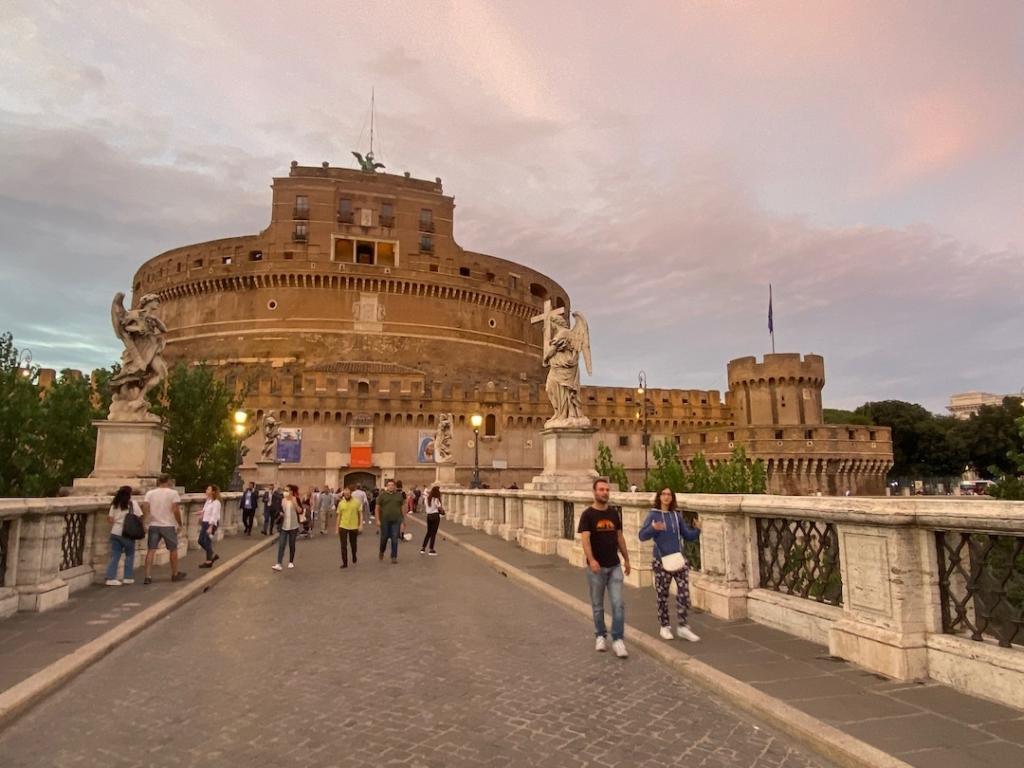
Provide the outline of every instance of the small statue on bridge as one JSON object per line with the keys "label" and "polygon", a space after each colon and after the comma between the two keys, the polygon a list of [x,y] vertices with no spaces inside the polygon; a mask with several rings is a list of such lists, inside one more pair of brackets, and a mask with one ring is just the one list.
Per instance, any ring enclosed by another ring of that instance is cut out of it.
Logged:
{"label": "small statue on bridge", "polygon": [[434,459],[436,463],[441,464],[453,463],[454,459],[452,455],[453,423],[453,415],[450,413],[441,413],[438,418],[438,425],[434,440]]}
{"label": "small statue on bridge", "polygon": [[565,307],[552,308],[550,301],[545,301],[544,313],[530,319],[532,323],[543,322],[544,328],[543,364],[549,368],[546,384],[546,391],[555,413],[545,424],[545,428],[588,427],[590,423],[589,419],[583,415],[580,398],[581,387],[580,382],[579,359],[582,354],[588,375],[592,374],[589,328],[584,316],[578,312],[571,313],[576,321],[572,328],[564,317]]}
{"label": "small statue on bridge", "polygon": [[269,412],[264,416],[262,427],[264,438],[264,442],[261,452],[261,459],[265,461],[273,461],[277,459],[275,454],[279,433],[279,425],[277,419]]}
{"label": "small statue on bridge", "polygon": [[155,313],[159,306],[159,298],[154,294],[146,294],[140,298],[138,309],[126,310],[123,303],[124,293],[117,292],[111,306],[111,318],[114,332],[124,345],[120,369],[108,382],[113,396],[107,420],[114,421],[140,421],[159,422],[160,418],[149,411],[147,395],[167,377],[168,369],[162,357],[166,342],[164,336],[168,329]]}

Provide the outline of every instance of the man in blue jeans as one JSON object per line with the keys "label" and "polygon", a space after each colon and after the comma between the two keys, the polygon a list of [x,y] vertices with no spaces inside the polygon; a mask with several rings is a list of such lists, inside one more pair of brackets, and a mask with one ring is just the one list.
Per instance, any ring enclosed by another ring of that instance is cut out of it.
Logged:
{"label": "man in blue jeans", "polygon": [[[600,478],[593,482],[593,504],[582,512],[578,528],[588,566],[587,577],[596,634],[595,651],[602,652],[607,650],[607,631],[604,612],[604,596],[607,591],[612,611],[612,650],[618,658],[627,658],[628,654],[623,640],[625,623],[623,593],[624,575],[629,575],[631,569],[622,526],[621,509],[609,506],[610,487],[607,480]],[[622,556],[621,566],[619,556],[620,552]]]}
{"label": "man in blue jeans", "polygon": [[398,543],[405,526],[405,497],[403,493],[397,490],[395,479],[387,479],[385,486],[385,490],[378,496],[375,507],[375,513],[380,532],[380,542],[379,559],[383,560],[387,545],[390,538],[391,558],[392,565],[397,563],[398,549]]}

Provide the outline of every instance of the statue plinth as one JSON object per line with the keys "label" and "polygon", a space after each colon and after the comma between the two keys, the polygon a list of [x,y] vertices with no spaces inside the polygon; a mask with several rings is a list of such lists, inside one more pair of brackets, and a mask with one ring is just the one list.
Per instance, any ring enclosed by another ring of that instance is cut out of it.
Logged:
{"label": "statue plinth", "polygon": [[137,491],[143,491],[156,486],[157,479],[161,472],[164,440],[166,429],[161,423],[149,421],[119,421],[101,420],[92,422],[97,429],[97,439],[94,469],[87,478],[78,478],[74,480],[72,491],[74,495],[101,495],[114,492],[123,485],[128,485]]}
{"label": "statue plinth", "polygon": [[459,487],[456,481],[456,465],[454,462],[436,463],[435,485],[441,488],[446,488]]}
{"label": "statue plinth", "polygon": [[554,491],[591,491],[594,478],[598,477],[594,467],[595,456],[594,439],[597,428],[592,426],[568,426],[564,427],[550,427],[542,430],[544,465],[543,473],[525,485],[525,490]]}
{"label": "statue plinth", "polygon": [[256,468],[256,483],[260,486],[277,485],[278,479],[279,462],[275,460],[261,458],[255,462]]}

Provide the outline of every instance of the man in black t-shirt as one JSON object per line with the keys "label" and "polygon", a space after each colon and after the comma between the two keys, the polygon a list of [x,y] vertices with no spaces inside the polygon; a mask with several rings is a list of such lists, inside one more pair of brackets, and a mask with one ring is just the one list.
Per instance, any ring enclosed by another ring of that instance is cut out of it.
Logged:
{"label": "man in black t-shirt", "polygon": [[[607,630],[604,614],[604,596],[607,591],[612,610],[612,649],[617,657],[625,659],[628,655],[623,639],[625,624],[623,594],[624,574],[628,575],[631,569],[623,532],[621,508],[609,506],[610,486],[606,479],[596,479],[593,486],[594,503],[581,514],[578,529],[588,564],[587,577],[596,634],[595,649],[600,652],[607,651]],[[619,556],[620,552],[622,556],[621,567]]]}

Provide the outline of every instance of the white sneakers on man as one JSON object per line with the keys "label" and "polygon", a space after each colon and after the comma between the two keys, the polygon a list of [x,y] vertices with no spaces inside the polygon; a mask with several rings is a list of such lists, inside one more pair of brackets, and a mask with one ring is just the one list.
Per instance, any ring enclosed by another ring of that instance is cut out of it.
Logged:
{"label": "white sneakers on man", "polygon": [[670,640],[675,639],[670,626],[661,626],[659,633],[661,638],[665,640]]}
{"label": "white sneakers on man", "polygon": [[607,649],[607,644],[605,636],[597,636],[595,642],[595,651],[600,652],[605,652]]}
{"label": "white sneakers on man", "polygon": [[612,649],[617,658],[628,658],[628,653],[623,640],[618,639],[612,641]]}
{"label": "white sneakers on man", "polygon": [[122,586],[122,581],[115,579],[109,579],[105,581],[105,586]]}
{"label": "white sneakers on man", "polygon": [[[687,640],[691,642],[696,642],[700,641],[700,637],[695,633],[686,625],[681,625],[677,627],[677,634],[679,638]],[[661,637],[666,637],[663,633]]]}

